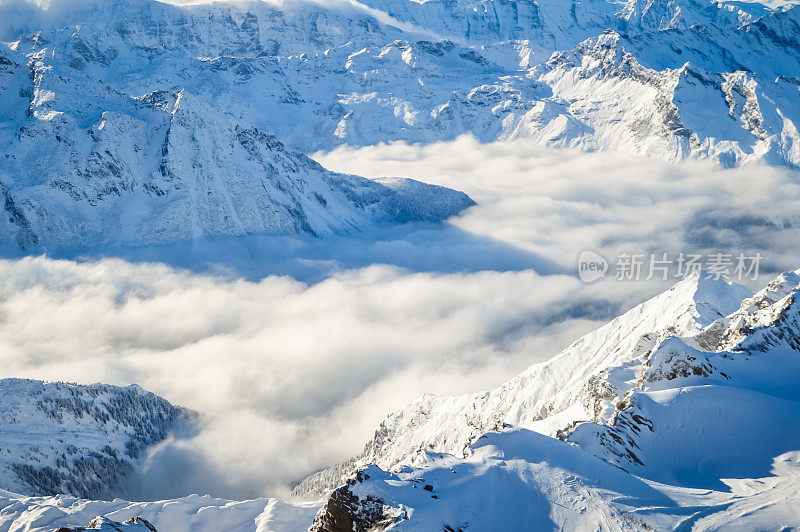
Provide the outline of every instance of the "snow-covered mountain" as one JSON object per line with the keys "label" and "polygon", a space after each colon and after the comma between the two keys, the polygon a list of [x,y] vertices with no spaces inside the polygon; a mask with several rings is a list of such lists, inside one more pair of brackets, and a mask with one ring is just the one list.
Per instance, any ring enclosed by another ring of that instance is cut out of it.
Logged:
{"label": "snow-covered mountain", "polygon": [[[0,169],[5,216],[0,217],[1,242],[14,241],[27,250],[73,246],[142,245],[250,233],[319,235],[357,231],[377,222],[440,221],[473,204],[465,194],[409,180],[395,179],[373,180],[330,172],[306,156],[285,147],[278,139],[222,112],[185,91],[154,91],[135,98],[109,90],[102,100],[87,105],[75,91],[85,91],[86,85],[48,91],[45,87],[60,81],[45,65],[29,63],[35,86],[30,116],[15,133]],[[12,78],[17,70],[28,70],[24,64],[10,67]]]}
{"label": "snow-covered mountain", "polygon": [[594,529],[602,522],[605,529],[659,529],[703,523],[712,528],[746,515],[744,529],[760,528],[771,523],[800,524],[796,510],[800,488],[800,386],[800,273],[785,273],[752,297],[743,287],[695,274],[574,343],[550,361],[535,366],[493,391],[456,397],[425,396],[384,421],[359,458],[311,476],[298,486],[295,493],[306,496],[338,486],[316,519],[314,530],[335,530],[343,524],[365,530],[379,523],[413,530],[512,529],[532,520],[552,519],[541,528]]}
{"label": "snow-covered mountain", "polygon": [[89,498],[102,498],[117,493],[142,459],[148,447],[166,438],[170,433],[190,430],[196,417],[192,412],[173,406],[165,400],[136,386],[120,387],[98,384],[88,386],[17,379],[1,379],[0,387],[0,488],[30,495],[68,494]]}
{"label": "snow-covered mountain", "polygon": [[[440,221],[473,204],[465,194],[412,181],[397,179],[371,180],[329,172],[303,154],[284,146],[269,130],[287,118],[274,114],[269,121],[249,119],[253,108],[259,104],[259,95],[235,94],[219,84],[225,76],[227,58],[207,59],[234,50],[219,50],[220,43],[233,48],[237,44],[226,24],[239,28],[230,18],[232,8],[212,9],[228,16],[226,21],[215,22],[213,15],[204,27],[186,28],[188,13],[168,5],[136,0],[132,2],[102,3],[65,17],[79,17],[40,31],[36,25],[14,34],[16,40],[0,45],[0,186],[5,214],[0,219],[0,243],[15,242],[29,250],[82,246],[143,245],[249,233],[322,235],[358,231],[373,223],[402,223],[410,221]],[[172,70],[173,66],[198,79],[191,82]],[[292,95],[281,90],[280,100]]]}
{"label": "snow-covered mountain", "polygon": [[[697,0],[592,0],[588,2],[485,0],[370,0],[364,3],[291,1],[278,4],[259,2],[171,5],[149,0],[114,0],[88,3],[53,13],[17,10],[9,14],[0,58],[3,123],[0,139],[8,160],[0,162],[4,182],[18,174],[39,176],[61,158],[73,157],[66,169],[88,176],[96,169],[104,182],[118,165],[123,175],[111,179],[117,185],[89,187],[87,198],[132,186],[157,193],[189,178],[160,168],[180,161],[184,174],[204,174],[237,161],[231,173],[245,180],[247,161],[231,152],[196,158],[196,151],[164,142],[176,93],[184,94],[189,131],[217,130],[215,115],[208,108],[229,116],[245,130],[254,128],[306,153],[342,144],[361,145],[397,140],[432,142],[470,133],[482,140],[533,138],[548,146],[632,150],[671,160],[693,157],[710,158],[728,166],[757,161],[800,166],[797,123],[800,118],[800,9],[791,2],[753,3]],[[128,156],[136,160],[147,156],[146,168],[132,170],[103,148],[127,131]],[[227,133],[219,147],[204,135],[188,136],[203,151],[223,151],[230,146],[230,125],[222,126]],[[150,118],[154,90],[169,93],[157,118]],[[65,193],[81,194],[88,185],[66,178]]]}
{"label": "snow-covered mountain", "polygon": [[[505,425],[530,428],[554,437],[575,420],[596,418],[606,395],[609,402],[616,396],[623,397],[626,384],[638,370],[644,357],[661,338],[671,335],[690,336],[697,334],[716,320],[738,309],[742,299],[750,295],[744,287],[694,276],[686,278],[668,291],[634,308],[572,344],[551,360],[536,365],[492,391],[462,396],[444,396],[426,395],[384,421],[355,463],[359,465],[373,463],[388,469],[402,463],[416,464],[417,454],[423,461],[427,450],[449,453],[463,458],[469,455],[469,445],[486,432],[502,429]],[[341,482],[341,471],[351,471],[353,463],[346,464],[312,475],[296,488],[297,495],[321,493]],[[604,375],[614,368],[625,368],[624,380],[610,380]]]}

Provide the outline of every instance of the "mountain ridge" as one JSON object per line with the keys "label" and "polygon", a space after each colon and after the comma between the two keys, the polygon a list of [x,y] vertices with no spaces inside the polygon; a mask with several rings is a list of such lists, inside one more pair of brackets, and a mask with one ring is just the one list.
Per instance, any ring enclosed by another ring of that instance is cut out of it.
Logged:
{"label": "mountain ridge", "polygon": [[[308,234],[313,236],[361,231],[376,223],[438,222],[475,203],[464,194],[417,182],[397,180],[371,180],[327,171],[311,159],[284,146],[277,138],[219,112],[184,90],[178,91],[155,91],[132,99],[114,94],[119,110],[100,112],[98,121],[87,128],[79,126],[80,117],[55,110],[56,100],[45,100],[33,106],[34,123],[19,130],[17,144],[20,148],[10,159],[15,170],[7,170],[2,187],[6,216],[0,222],[8,239],[14,238],[23,249],[81,246],[159,244],[227,235],[266,234]],[[55,136],[57,147],[42,151],[41,137]],[[35,94],[48,91],[38,87]]]}
{"label": "mountain ridge", "polygon": [[[34,57],[43,49],[49,52],[45,65],[89,88],[102,78],[102,89],[138,96],[157,90],[184,90],[306,153],[345,144],[365,145],[398,140],[429,142],[471,133],[482,141],[534,138],[546,146],[632,150],[665,159],[709,158],[727,166],[761,162],[797,167],[796,86],[790,81],[800,74],[800,49],[796,40],[799,8],[789,1],[774,9],[758,4],[663,0],[648,3],[595,1],[570,7],[547,1],[416,2],[402,1],[367,3],[365,10],[298,2],[278,6],[263,3],[201,4],[181,7],[145,0],[130,0],[101,8],[87,7],[37,20],[35,13],[11,31],[13,51]],[[707,81],[673,86],[686,63]],[[379,13],[427,32],[427,36],[393,26]],[[470,40],[462,38],[464,24],[470,26]],[[601,51],[615,46],[614,55]],[[612,45],[605,33],[616,35]],[[111,28],[100,33],[94,27]]]}

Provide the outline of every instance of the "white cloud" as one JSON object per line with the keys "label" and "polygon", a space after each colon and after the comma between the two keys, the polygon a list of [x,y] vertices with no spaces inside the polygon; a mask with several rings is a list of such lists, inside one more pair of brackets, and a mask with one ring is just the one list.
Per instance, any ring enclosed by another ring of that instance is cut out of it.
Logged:
{"label": "white cloud", "polygon": [[[630,156],[547,150],[525,142],[483,145],[466,138],[422,147],[397,144],[315,155],[331,168],[370,175],[404,175],[463,189],[481,203],[447,225],[388,228],[355,237],[328,240],[267,238],[132,252],[123,257],[74,262],[42,257],[0,261],[0,364],[8,376],[139,385],[206,415],[207,424],[195,439],[168,442],[155,454],[137,495],[156,498],[198,491],[233,497],[285,494],[291,481],[357,452],[383,416],[424,392],[457,393],[490,388],[531,364],[544,359],[609,317],[663,288],[665,283],[607,281],[585,286],[572,274],[577,253],[588,246],[610,257],[620,250],[760,250],[778,270],[800,266],[796,249],[800,194],[796,173],[767,167],[724,171],[702,164],[671,165]],[[164,259],[164,264],[142,262],[147,258]]]}

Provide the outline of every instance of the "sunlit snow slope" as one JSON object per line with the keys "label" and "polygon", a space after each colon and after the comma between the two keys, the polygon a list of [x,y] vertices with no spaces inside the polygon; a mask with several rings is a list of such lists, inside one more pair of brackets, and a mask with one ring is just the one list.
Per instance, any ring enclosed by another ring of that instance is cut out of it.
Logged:
{"label": "sunlit snow slope", "polygon": [[[60,527],[68,528],[85,527],[99,515],[119,523],[138,517],[145,519],[159,532],[300,532],[306,531],[319,507],[317,503],[304,503],[290,504],[277,499],[260,499],[249,501],[232,501],[197,495],[172,500],[151,502],[129,502],[118,499],[111,501],[96,501],[66,497],[25,497],[10,493],[0,493],[0,530],[9,531],[52,532]],[[143,526],[124,527],[120,532],[147,532]],[[100,530],[115,530],[109,527]]]}

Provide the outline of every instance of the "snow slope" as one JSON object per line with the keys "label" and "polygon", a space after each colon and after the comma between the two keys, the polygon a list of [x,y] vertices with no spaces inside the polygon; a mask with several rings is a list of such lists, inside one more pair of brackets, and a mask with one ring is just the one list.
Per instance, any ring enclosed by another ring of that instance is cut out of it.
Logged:
{"label": "snow slope", "polygon": [[192,412],[173,406],[165,400],[134,385],[123,388],[100,384],[86,386],[18,379],[1,379],[0,387],[0,487],[19,493],[44,495],[69,494],[90,498],[104,497],[118,491],[143,457],[148,447],[166,438],[169,434],[190,429],[196,417]]}
{"label": "snow slope", "polygon": [[520,530],[631,531],[654,530],[770,530],[791,529],[800,523],[798,487],[800,480],[800,452],[778,456],[769,476],[745,481],[729,480],[728,492],[679,488],[635,477],[571,445],[524,429],[515,429],[506,432],[487,434],[471,446],[472,455],[465,459],[444,455],[432,455],[428,463],[418,468],[406,468],[391,474],[374,466],[367,467],[348,485],[336,491],[315,518],[311,531],[358,530],[412,530],[417,531]]}
{"label": "snow slope", "polygon": [[[800,491],[800,385],[796,377],[800,368],[800,275],[794,271],[781,276],[752,297],[741,287],[695,275],[574,343],[550,361],[537,365],[491,392],[457,397],[425,396],[383,423],[362,455],[345,464],[312,476],[298,486],[295,493],[316,493],[340,482],[315,520],[315,530],[334,530],[343,523],[362,527],[380,522],[408,530],[514,529],[539,522],[542,529],[601,529],[617,530],[700,526],[700,530],[727,527],[746,515],[745,529],[766,529],[777,525],[800,526],[797,502]],[[341,476],[356,469],[360,472],[344,481]]]}

